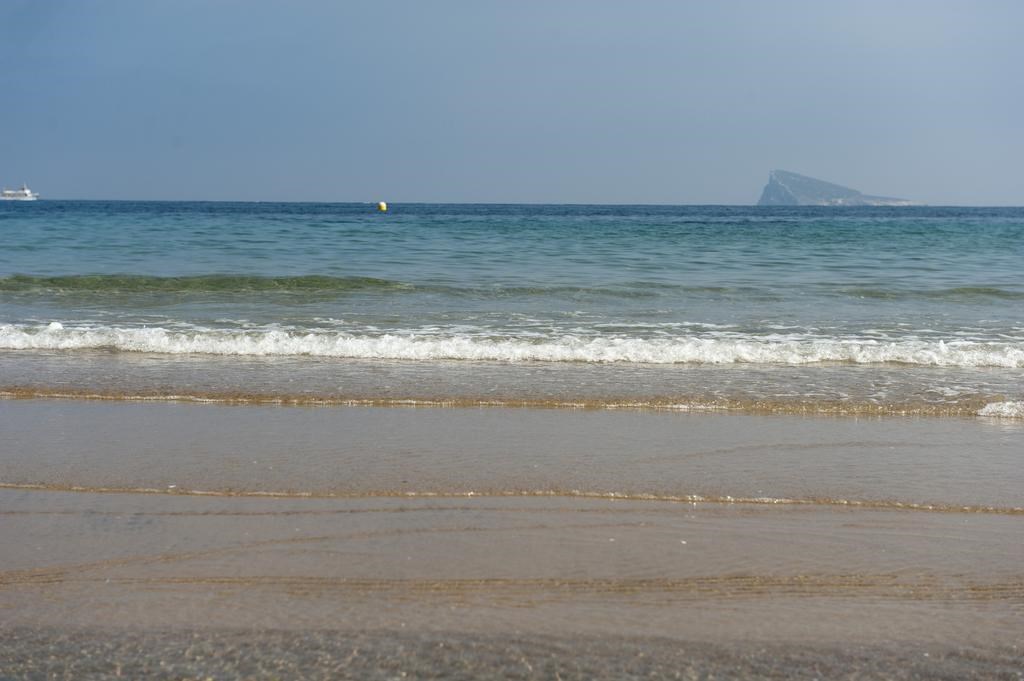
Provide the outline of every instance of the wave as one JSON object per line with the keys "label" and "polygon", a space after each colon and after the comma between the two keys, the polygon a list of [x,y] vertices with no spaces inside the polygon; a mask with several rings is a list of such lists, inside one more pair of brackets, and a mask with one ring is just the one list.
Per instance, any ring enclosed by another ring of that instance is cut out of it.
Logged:
{"label": "wave", "polygon": [[744,287],[683,286],[645,282],[626,282],[604,286],[560,285],[524,285],[496,284],[477,286],[464,286],[424,283],[411,283],[373,277],[314,275],[290,276],[273,276],[218,274],[167,277],[130,274],[102,274],[47,276],[16,274],[0,278],[0,293],[47,298],[102,295],[119,296],[158,294],[233,296],[248,294],[302,296],[329,298],[362,291],[397,293],[432,293],[459,297],[512,298],[555,296],[573,297],[588,296],[635,299],[654,298],[667,291],[700,295],[740,295],[754,299],[777,300],[777,294]]}
{"label": "wave", "polygon": [[962,302],[979,301],[986,299],[1009,300],[1024,300],[1024,291],[1014,290],[990,286],[971,286],[940,289],[907,290],[901,289],[881,289],[862,287],[840,287],[838,292],[856,298],[867,298],[881,300],[897,300],[918,299],[944,301],[958,301]]}
{"label": "wave", "polygon": [[342,277],[315,275],[293,276],[254,276],[222,274],[170,277],[123,274],[47,276],[17,275],[0,277],[0,292],[56,294],[67,293],[234,293],[257,292],[344,292],[371,289],[401,289],[410,287],[397,281],[367,277]]}
{"label": "wave", "polygon": [[[749,300],[780,301],[786,297],[782,290],[745,286],[688,285],[653,281],[625,281],[614,283],[588,285],[528,285],[498,284],[465,286],[404,282],[374,277],[317,275],[275,276],[228,274],[206,274],[187,276],[157,276],[133,274],[84,274],[53,276],[15,274],[0,278],[0,293],[41,296],[45,297],[105,294],[116,295],[151,294],[277,294],[333,296],[362,291],[441,293],[447,295],[491,298],[547,296],[603,296],[623,298],[651,298],[666,295],[689,295],[718,298],[741,298]],[[981,286],[915,290],[895,288],[852,287],[844,284],[824,283],[810,287],[824,295],[892,301],[914,299],[959,302],[990,300],[1024,300],[1024,291],[990,286]]]}
{"label": "wave", "polygon": [[237,330],[208,329],[172,330],[156,327],[137,328],[95,327],[65,328],[60,322],[40,326],[0,325],[0,350],[104,350],[181,355],[196,354],[231,356],[296,356],[419,361],[442,360],[665,364],[744,364],[799,365],[830,363],[863,364],[900,364],[916,366],[1024,368],[1024,344],[1017,342],[938,341],[914,339],[887,341],[834,338],[715,338],[684,335],[667,338],[643,338],[612,336],[591,337],[567,335],[525,339],[513,337],[496,338],[467,335],[427,335],[413,332],[357,335],[334,331]]}

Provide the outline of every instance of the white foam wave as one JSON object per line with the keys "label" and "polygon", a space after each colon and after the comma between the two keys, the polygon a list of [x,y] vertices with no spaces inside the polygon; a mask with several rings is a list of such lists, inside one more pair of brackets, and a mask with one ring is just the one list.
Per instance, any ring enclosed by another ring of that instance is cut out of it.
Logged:
{"label": "white foam wave", "polygon": [[247,330],[84,327],[68,328],[56,322],[43,326],[0,325],[0,350],[43,350],[108,349],[129,352],[258,356],[311,356],[366,359],[524,361],[673,364],[678,363],[722,364],[744,363],[797,365],[832,362],[863,364],[892,363],[927,366],[1024,368],[1024,343],[943,342],[914,339],[883,341],[864,339],[769,337],[713,337],[683,336],[651,338],[562,336],[523,338],[492,338],[454,333],[448,335],[405,333],[400,334],[356,335],[333,331]]}
{"label": "white foam wave", "polygon": [[978,411],[978,416],[1004,418],[1024,418],[1024,401],[1005,401],[986,404],[982,409]]}

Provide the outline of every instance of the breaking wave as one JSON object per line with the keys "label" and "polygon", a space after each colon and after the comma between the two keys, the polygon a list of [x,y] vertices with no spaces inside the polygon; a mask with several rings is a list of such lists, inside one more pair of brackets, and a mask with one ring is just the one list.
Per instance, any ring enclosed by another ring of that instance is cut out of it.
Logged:
{"label": "breaking wave", "polygon": [[170,330],[162,328],[66,327],[56,321],[45,326],[0,325],[0,350],[79,350],[98,349],[125,352],[254,356],[301,356],[396,360],[469,360],[473,361],[680,364],[750,364],[799,365],[825,363],[872,364],[900,364],[922,366],[1024,368],[1024,343],[1012,342],[951,341],[910,339],[887,341],[863,339],[776,337],[717,338],[688,335],[653,338],[610,336],[587,337],[568,334],[538,338],[492,337],[456,334],[442,335],[410,332],[358,335],[335,331],[237,330],[210,329]]}

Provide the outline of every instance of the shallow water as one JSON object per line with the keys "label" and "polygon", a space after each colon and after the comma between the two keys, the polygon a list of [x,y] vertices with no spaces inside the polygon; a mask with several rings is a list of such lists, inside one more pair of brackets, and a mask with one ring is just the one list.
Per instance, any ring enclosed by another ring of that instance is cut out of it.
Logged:
{"label": "shallow water", "polygon": [[345,407],[269,407],[57,400],[12,400],[0,403],[0,429],[5,435],[0,477],[4,484],[65,488],[359,496],[398,495],[616,495],[626,498],[761,500],[766,503],[858,504],[883,507],[909,506],[1024,513],[1024,468],[1019,464],[1024,427],[1017,420],[890,418],[815,418],[788,416],[735,416],[623,411]]}
{"label": "shallow water", "polygon": [[1020,419],[1024,414],[1018,373],[998,368],[981,369],[917,368],[910,377],[903,367],[831,365],[803,366],[749,366],[685,365],[666,368],[644,364],[530,363],[362,360],[327,358],[221,357],[143,353],[122,354],[99,350],[82,352],[49,351],[32,353],[0,351],[0,397],[71,397],[113,400],[184,401],[268,404],[365,405],[532,406],[549,408],[660,409],[691,411],[844,415],[997,416]]}
{"label": "shallow water", "polygon": [[[0,401],[0,643],[0,675],[83,672],[100,678],[124,672],[271,677],[286,670],[370,677],[395,673],[451,676],[459,671],[502,668],[528,678],[558,675],[602,678],[632,671],[655,677],[671,670],[781,678],[902,678],[1014,678],[1024,630],[1024,504],[1020,460],[1021,422],[1015,419],[841,418],[519,408],[291,407],[60,399]],[[239,632],[261,644],[257,653],[238,643]]]}
{"label": "shallow water", "polygon": [[951,649],[934,646],[909,651],[892,645],[854,646],[777,645],[755,642],[731,644],[697,643],[661,638],[625,639],[616,637],[507,634],[497,636],[477,633],[383,631],[340,632],[336,630],[291,631],[185,630],[134,631],[103,629],[72,630],[19,628],[1,636],[9,657],[4,669],[15,677],[73,676],[94,679],[138,678],[165,679],[196,678],[233,678],[390,679],[410,676],[424,678],[610,679],[746,678],[767,679],[884,679],[888,681],[992,679],[1019,680],[1019,653],[1012,647],[997,651],[982,651],[966,646]]}
{"label": "shallow water", "polygon": [[7,626],[75,626],[370,630],[374,629],[619,636],[656,636],[712,642],[801,641],[809,645],[904,643],[997,647],[1019,643],[1023,586],[1019,569],[1019,519],[999,514],[966,515],[907,511],[552,498],[471,499],[252,499],[3,490],[5,534],[23,548],[4,556],[0,597]]}

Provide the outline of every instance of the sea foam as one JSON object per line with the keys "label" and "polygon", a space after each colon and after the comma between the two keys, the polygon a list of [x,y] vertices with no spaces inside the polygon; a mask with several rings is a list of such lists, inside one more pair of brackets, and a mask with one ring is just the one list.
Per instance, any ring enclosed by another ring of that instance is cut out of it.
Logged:
{"label": "sea foam", "polygon": [[0,350],[71,350],[102,349],[128,352],[256,356],[306,356],[367,359],[418,360],[465,360],[519,362],[535,361],[558,362],[676,364],[734,364],[741,363],[798,365],[833,362],[859,364],[895,363],[920,366],[1024,368],[1024,343],[949,342],[912,339],[885,341],[840,338],[744,337],[707,337],[688,335],[653,338],[606,336],[589,337],[569,334],[527,338],[409,332],[357,335],[337,331],[241,330],[210,329],[172,330],[156,327],[66,327],[57,321],[44,326],[0,324]]}
{"label": "sea foam", "polygon": [[978,411],[978,416],[1004,418],[1024,418],[1024,401],[1004,401],[986,404],[982,409]]}

